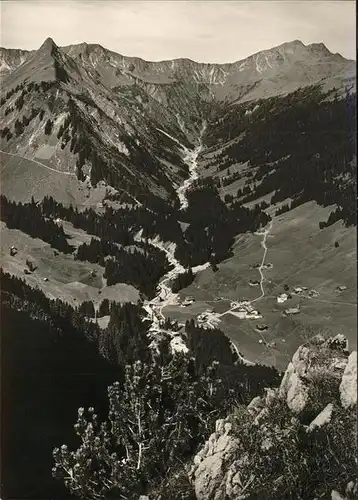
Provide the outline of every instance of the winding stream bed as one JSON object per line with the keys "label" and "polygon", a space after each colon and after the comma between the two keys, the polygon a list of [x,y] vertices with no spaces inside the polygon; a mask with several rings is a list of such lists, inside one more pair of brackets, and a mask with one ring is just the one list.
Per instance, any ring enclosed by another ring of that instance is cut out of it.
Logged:
{"label": "winding stream bed", "polygon": [[[177,332],[171,332],[163,329],[161,325],[165,318],[162,311],[166,306],[179,304],[179,297],[178,293],[173,293],[170,286],[170,282],[174,280],[177,276],[186,270],[175,257],[176,244],[172,242],[162,242],[158,236],[156,238],[148,240],[150,244],[165,252],[169,262],[173,267],[168,273],[164,275],[158,285],[156,296],[151,300],[145,302],[143,306],[147,313],[147,319],[152,322],[149,332],[153,335],[154,340],[156,335],[164,332],[172,335],[171,346],[173,350],[177,351],[188,352],[187,347]],[[180,209],[183,210],[188,207],[188,200],[187,195],[193,184],[199,177],[197,170],[198,164],[198,158],[202,150],[202,138],[206,128],[206,124],[204,121],[199,137],[198,145],[193,149],[189,149],[173,137],[163,130],[157,129],[171,139],[181,148],[184,161],[188,167],[189,172],[189,176],[176,190],[180,203]],[[267,237],[272,227],[272,220],[267,229],[254,233],[263,237],[261,244],[264,250],[262,260],[259,268],[261,295],[255,299],[249,301],[245,301],[245,305],[250,307],[252,303],[260,300],[265,296],[265,292],[263,284],[265,278],[262,271],[264,266],[268,248],[266,244]],[[220,314],[214,313],[208,314],[206,323],[209,328],[213,328],[220,322],[219,318],[226,314],[230,313],[242,303],[236,302],[235,306]],[[255,364],[241,356],[237,347],[232,342],[232,347],[240,359],[243,363],[252,365]],[[193,274],[210,266],[210,262],[192,268]],[[135,239],[141,240],[141,233],[139,233]]]}

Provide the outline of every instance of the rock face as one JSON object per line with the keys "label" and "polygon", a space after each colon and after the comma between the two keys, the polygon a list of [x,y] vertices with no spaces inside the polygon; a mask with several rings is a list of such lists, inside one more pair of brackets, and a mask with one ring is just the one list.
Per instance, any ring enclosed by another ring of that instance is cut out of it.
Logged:
{"label": "rock face", "polygon": [[[275,468],[290,459],[300,461],[296,454],[298,437],[302,432],[313,439],[316,432],[321,429],[330,428],[345,419],[348,414],[353,415],[352,408],[357,402],[357,355],[355,351],[348,356],[348,348],[346,339],[341,335],[327,340],[318,336],[307,344],[299,347],[288,366],[281,383],[279,389],[267,389],[264,397],[255,397],[242,413],[217,421],[215,431],[195,458],[189,477],[195,489],[196,499],[201,500],[241,500],[252,497],[259,498],[263,494],[262,485],[266,473],[270,480],[271,498],[280,498],[285,488],[280,490],[280,485],[290,484],[290,479],[285,477],[285,465],[274,480],[270,474],[271,462],[276,462],[271,469],[276,473]],[[333,498],[343,486],[333,484],[327,494]],[[310,424],[305,423],[308,414],[310,418]],[[252,437],[255,441],[255,446],[251,447]],[[343,432],[337,427],[337,432]]]}
{"label": "rock face", "polygon": [[225,472],[235,452],[235,440],[230,433],[232,427],[230,423],[219,419],[216,423],[216,429],[214,434],[212,434],[202,450],[194,457],[194,467],[196,479],[195,484],[195,492],[198,499],[216,500],[225,496],[225,489],[224,478]]}

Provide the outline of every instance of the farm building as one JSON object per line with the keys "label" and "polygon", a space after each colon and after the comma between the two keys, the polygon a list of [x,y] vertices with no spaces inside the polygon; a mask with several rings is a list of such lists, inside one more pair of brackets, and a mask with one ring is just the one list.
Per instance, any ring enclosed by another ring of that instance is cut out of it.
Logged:
{"label": "farm building", "polygon": [[35,271],[37,269],[37,265],[36,267],[33,262],[28,259],[26,260],[26,264],[31,272]]}
{"label": "farm building", "polygon": [[261,331],[266,331],[268,328],[268,326],[264,324],[260,324],[262,325],[256,325],[256,330]]}
{"label": "farm building", "polygon": [[304,291],[302,287],[298,286],[293,289],[294,293],[299,294],[303,292]]}
{"label": "farm building", "polygon": [[298,314],[300,311],[300,307],[298,306],[296,307],[289,308],[284,311],[283,312],[284,315],[288,316]]}
{"label": "farm building", "polygon": [[195,299],[193,297],[189,296],[187,297],[186,297],[182,303],[182,307],[183,305],[184,307],[190,305],[195,302]]}
{"label": "farm building", "polygon": [[18,251],[16,247],[15,246],[11,246],[10,251],[10,256],[14,256],[16,255]]}
{"label": "farm building", "polygon": [[347,286],[343,285],[340,286],[339,285],[336,289],[336,292],[341,292],[347,290]]}
{"label": "farm building", "polygon": [[260,311],[254,310],[250,310],[240,309],[237,311],[231,311],[231,314],[239,318],[240,319],[258,319],[262,318],[262,317],[259,312]]}
{"label": "farm building", "polygon": [[277,297],[277,303],[283,303],[287,301],[288,299],[288,295],[285,293],[283,293]]}
{"label": "farm building", "polygon": [[261,283],[257,280],[249,280],[249,285],[252,286],[259,286],[260,284]]}
{"label": "farm building", "polygon": [[308,294],[309,296],[313,298],[313,297],[317,297],[319,294],[320,293],[313,289],[309,291]]}

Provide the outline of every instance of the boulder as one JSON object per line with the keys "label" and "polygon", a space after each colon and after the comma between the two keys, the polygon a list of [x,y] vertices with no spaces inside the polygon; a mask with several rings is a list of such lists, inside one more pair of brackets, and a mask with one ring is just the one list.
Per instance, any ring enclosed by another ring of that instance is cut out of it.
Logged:
{"label": "boulder", "polygon": [[348,361],[343,374],[342,379],[339,390],[340,390],[340,396],[342,407],[347,408],[353,406],[357,404],[357,351],[353,351],[349,356]]}
{"label": "boulder", "polygon": [[326,424],[330,422],[333,410],[333,404],[329,403],[315,418],[310,424],[307,429],[307,432],[309,432],[316,428],[321,427]]}
{"label": "boulder", "polygon": [[255,396],[257,397],[253,398],[247,407],[247,409],[250,413],[255,414],[259,413],[264,407],[265,404],[263,399],[259,396]]}
{"label": "boulder", "polygon": [[344,497],[338,492],[336,490],[332,490],[331,495],[331,500],[347,500],[346,497]]}
{"label": "boulder", "polygon": [[292,361],[289,364],[281,383],[279,391],[279,395],[283,398],[285,398],[288,406],[293,413],[297,414],[303,411],[309,400],[308,388],[299,375],[299,373],[303,374],[305,369],[303,365],[295,366]]}

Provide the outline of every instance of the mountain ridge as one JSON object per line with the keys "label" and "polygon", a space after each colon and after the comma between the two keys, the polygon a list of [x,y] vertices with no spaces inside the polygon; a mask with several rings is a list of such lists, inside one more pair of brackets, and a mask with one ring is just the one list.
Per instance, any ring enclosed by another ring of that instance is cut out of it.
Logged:
{"label": "mountain ridge", "polygon": [[[104,180],[117,186],[124,183],[123,174],[130,185],[135,181],[132,172],[135,162],[141,172],[136,180],[138,186],[143,184],[160,196],[173,196],[173,183],[177,184],[185,173],[182,162],[183,147],[195,147],[203,122],[227,106],[291,93],[302,87],[320,85],[326,91],[335,88],[342,92],[354,79],[355,65],[336,54],[332,54],[323,43],[305,45],[298,39],[255,54],[243,60],[224,65],[194,62],[188,59],[154,62],[123,56],[95,44],[81,44],[58,47],[52,38],[48,37],[37,51],[29,52],[25,60],[23,52],[3,53],[3,63],[7,55],[8,74],[3,77],[3,90],[1,123],[3,136],[7,138],[1,149],[7,153],[15,153],[37,161],[43,159],[50,168],[65,168],[72,172],[77,171],[80,179],[94,171],[90,166],[92,151],[101,152],[100,166],[106,163]],[[28,107],[32,118],[37,109],[44,111],[51,137],[47,138],[44,126],[37,121],[26,122],[24,137],[21,124],[16,124],[17,112]],[[97,169],[102,172],[91,176],[94,183],[103,178],[103,165]],[[77,153],[88,143],[87,152],[77,157]],[[117,171],[122,172],[114,182],[113,177]],[[16,136],[10,132],[15,122]],[[165,130],[166,137],[158,129]],[[175,145],[172,138],[180,142]],[[61,140],[55,141],[54,134]],[[50,130],[53,121],[53,135]]]}
{"label": "mountain ridge", "polygon": [[[299,46],[312,49],[315,48],[319,48],[330,55],[339,56],[348,61],[355,61],[354,59],[350,59],[343,56],[339,52],[334,53],[330,51],[326,45],[322,42],[315,42],[308,44],[304,44],[300,39],[295,39],[291,41],[284,42],[269,49],[263,49],[253,53],[243,58],[224,62],[207,62],[199,61],[186,57],[181,57],[157,60],[145,59],[138,56],[131,56],[122,54],[114,50],[107,48],[100,44],[96,43],[81,42],[76,44],[61,45],[55,45],[64,50],[69,50],[72,48],[87,47],[85,48],[97,47],[103,50],[120,56],[129,59],[136,59],[144,62],[156,64],[157,63],[162,63],[176,61],[188,61],[196,64],[205,65],[213,65],[224,66],[237,64],[249,58],[265,52],[283,47],[292,46]],[[0,47],[0,52],[4,51],[11,52],[18,51],[24,54],[29,55],[39,49],[26,49],[6,47]],[[55,43],[52,37],[48,37],[45,41],[50,40]]]}
{"label": "mountain ridge", "polygon": [[[98,62],[98,58],[105,58],[104,62],[118,71],[138,77],[145,81],[154,81],[154,83],[171,83],[185,77],[192,80],[196,83],[203,83],[209,85],[230,85],[240,83],[240,80],[251,80],[259,75],[266,74],[271,78],[273,72],[282,69],[289,64],[305,64],[309,65],[320,62],[352,66],[353,61],[345,58],[338,53],[334,54],[322,43],[304,44],[298,40],[283,43],[277,46],[254,53],[245,58],[236,61],[225,63],[204,63],[195,61],[189,58],[179,58],[157,61],[148,61],[139,57],[126,56],[106,48],[99,44],[89,44],[85,42],[59,47],[55,43],[49,36],[38,50],[43,50],[47,43],[75,60],[79,58],[81,63],[87,62],[94,67]],[[0,73],[5,79],[36,54],[39,51],[23,51],[18,54],[13,54],[14,49],[0,48]],[[5,62],[12,53],[12,65]],[[322,74],[323,79],[328,75]]]}

